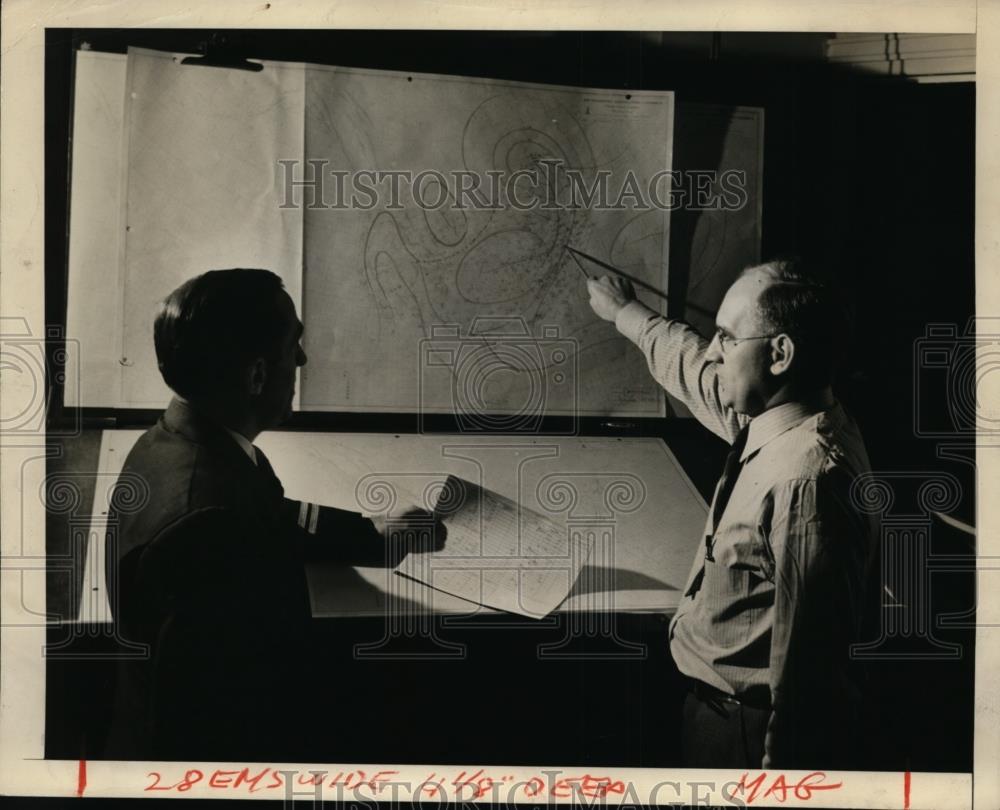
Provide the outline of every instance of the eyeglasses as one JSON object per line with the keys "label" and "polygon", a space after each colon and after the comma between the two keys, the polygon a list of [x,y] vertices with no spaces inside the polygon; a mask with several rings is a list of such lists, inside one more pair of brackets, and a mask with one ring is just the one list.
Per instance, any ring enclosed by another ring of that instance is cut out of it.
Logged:
{"label": "eyeglasses", "polygon": [[716,328],[714,336],[718,342],[722,353],[726,353],[728,347],[744,341],[766,339],[770,339],[778,336],[778,334],[772,334],[755,336],[737,337],[731,336],[725,333],[721,328]]}

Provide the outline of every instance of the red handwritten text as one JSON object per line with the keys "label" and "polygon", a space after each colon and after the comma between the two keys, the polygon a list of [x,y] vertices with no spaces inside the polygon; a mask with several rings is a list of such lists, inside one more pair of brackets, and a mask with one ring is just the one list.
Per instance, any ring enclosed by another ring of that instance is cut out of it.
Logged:
{"label": "red handwritten text", "polygon": [[[772,775],[768,783],[768,774],[765,770],[753,779],[749,779],[749,773],[744,773],[737,786],[737,791],[745,792],[749,790],[746,800],[747,804],[752,804],[759,797],[764,799],[773,797],[776,802],[786,802],[790,792],[796,799],[807,801],[811,799],[814,791],[833,790],[841,787],[842,783],[825,783],[827,773],[820,771],[812,772],[803,777],[796,782],[790,783],[782,773]],[[769,785],[764,792],[760,793],[765,785]]]}

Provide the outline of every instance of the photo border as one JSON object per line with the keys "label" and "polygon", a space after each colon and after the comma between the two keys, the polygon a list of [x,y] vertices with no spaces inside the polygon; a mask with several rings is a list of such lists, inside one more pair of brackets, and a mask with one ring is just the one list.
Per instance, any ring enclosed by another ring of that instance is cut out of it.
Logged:
{"label": "photo border", "polygon": [[[480,2],[476,4],[355,0],[347,2],[221,2],[198,5],[175,0],[128,4],[11,0],[2,6],[0,205],[0,310],[5,328],[18,323],[34,338],[44,327],[44,124],[45,29],[74,27],[487,29],[502,30],[730,31],[976,33],[976,316],[1000,314],[1000,6],[995,2],[836,2],[822,7],[794,2],[743,3],[687,0],[669,5],[641,0],[625,2]],[[0,616],[0,793],[41,796],[146,796],[154,763],[44,760],[45,664],[40,654],[45,644],[45,509],[41,501],[22,511],[22,492],[39,491],[46,466],[28,463],[45,455],[44,426],[40,432],[8,434],[0,438],[0,543]],[[790,794],[779,806],[902,808],[905,794],[910,808],[1000,807],[1000,709],[996,698],[1000,676],[1000,591],[986,574],[1000,557],[1000,466],[997,448],[979,447],[977,457],[978,578],[974,774],[828,773],[828,781],[844,781],[840,790],[813,793],[807,801]],[[635,785],[640,798],[656,784],[673,781],[723,786],[739,780],[735,770],[600,769]],[[34,381],[2,371],[0,415],[6,419]],[[202,781],[176,797],[285,798],[267,792],[226,794]],[[392,768],[415,782],[441,766],[356,765],[369,772]],[[217,764],[165,762],[163,782],[178,781],[193,766],[208,774]],[[550,769],[494,766],[489,768],[524,780],[547,769],[571,775],[587,770],[554,766]],[[278,765],[285,770],[351,770],[352,765],[310,764]],[[720,805],[726,796],[714,790],[702,798]],[[240,763],[218,763],[219,768],[239,770]],[[753,806],[770,806],[768,799],[758,799]],[[347,797],[370,802],[374,796]],[[609,805],[622,798],[609,794]]]}

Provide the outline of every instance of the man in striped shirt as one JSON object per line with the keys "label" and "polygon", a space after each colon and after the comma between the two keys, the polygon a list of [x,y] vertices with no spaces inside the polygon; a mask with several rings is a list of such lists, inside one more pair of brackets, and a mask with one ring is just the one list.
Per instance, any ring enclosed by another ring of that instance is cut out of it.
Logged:
{"label": "man in striped shirt", "polygon": [[652,375],[668,392],[685,404],[702,424],[732,445],[678,609],[669,626],[670,653],[688,689],[683,705],[682,744],[684,764],[691,767],[838,768],[851,763],[858,694],[850,674],[849,648],[859,629],[865,571],[874,548],[877,526],[851,503],[852,483],[871,468],[858,427],[833,396],[831,386],[846,319],[831,289],[794,262],[782,261],[747,268],[728,290],[717,313],[715,334],[709,341],[684,322],[664,318],[638,301],[626,279],[605,277],[588,281],[592,309],[643,351]]}

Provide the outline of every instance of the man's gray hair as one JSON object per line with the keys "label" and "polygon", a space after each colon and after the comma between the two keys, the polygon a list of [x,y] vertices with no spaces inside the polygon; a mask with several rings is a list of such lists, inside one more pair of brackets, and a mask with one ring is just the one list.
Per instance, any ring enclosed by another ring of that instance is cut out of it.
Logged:
{"label": "man's gray hair", "polygon": [[841,295],[832,280],[797,258],[783,258],[747,267],[741,276],[760,275],[768,282],[761,290],[757,301],[758,315],[762,329],[768,333],[789,335],[796,347],[799,359],[795,373],[800,379],[813,384],[829,384],[833,379],[849,341],[849,314]]}

